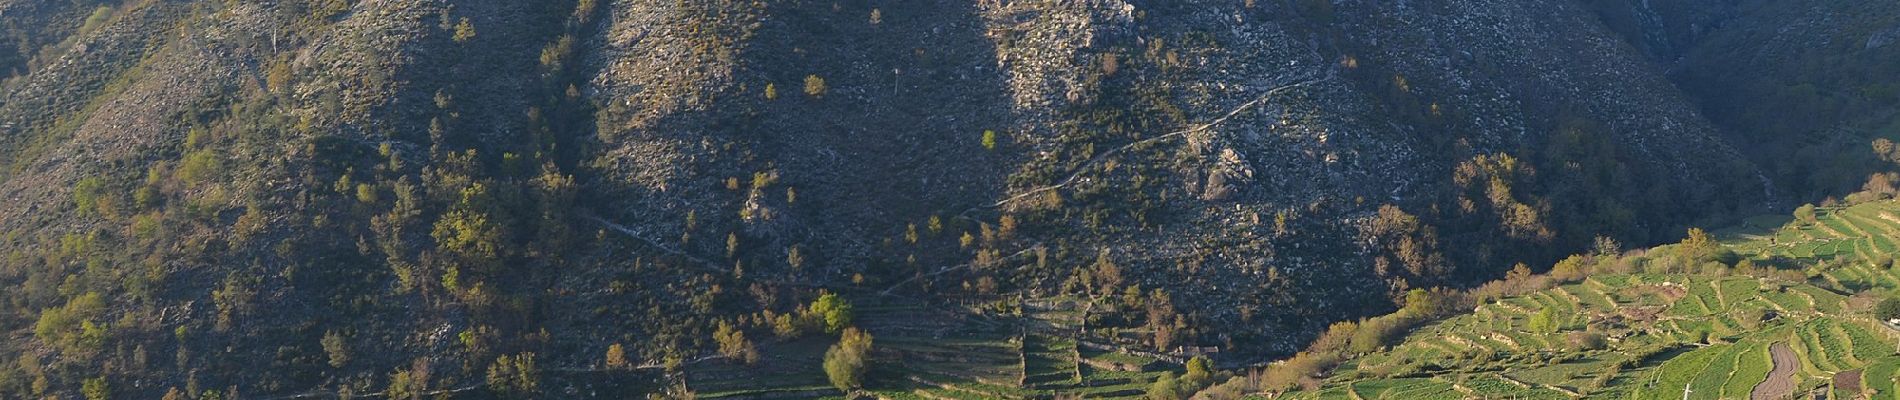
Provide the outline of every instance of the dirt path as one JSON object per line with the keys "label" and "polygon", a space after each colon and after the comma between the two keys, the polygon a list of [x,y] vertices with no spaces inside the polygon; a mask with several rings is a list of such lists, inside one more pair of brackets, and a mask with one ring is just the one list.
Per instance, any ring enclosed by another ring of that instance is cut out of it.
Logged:
{"label": "dirt path", "polygon": [[1751,399],[1780,399],[1791,393],[1794,388],[1793,375],[1799,367],[1799,360],[1796,354],[1784,343],[1778,342],[1770,345],[1770,350],[1773,367],[1764,381],[1755,386],[1750,396]]}

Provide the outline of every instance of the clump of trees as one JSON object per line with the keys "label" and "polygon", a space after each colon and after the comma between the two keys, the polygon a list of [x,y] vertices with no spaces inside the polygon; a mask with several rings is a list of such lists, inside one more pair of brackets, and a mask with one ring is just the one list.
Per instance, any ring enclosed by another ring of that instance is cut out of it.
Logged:
{"label": "clump of trees", "polygon": [[836,333],[851,325],[854,318],[853,306],[844,298],[834,293],[825,293],[808,305],[801,306],[792,312],[782,313],[775,313],[770,310],[766,310],[760,313],[760,320],[770,324],[774,336],[783,339],[791,339],[817,332]]}
{"label": "clump of trees", "polygon": [[539,384],[540,372],[535,360],[535,354],[531,352],[525,352],[511,356],[504,355],[496,359],[487,370],[487,380],[488,388],[499,397],[517,399],[534,399],[539,392]]}
{"label": "clump of trees", "polygon": [[1165,372],[1156,379],[1149,387],[1145,393],[1146,398],[1152,400],[1178,400],[1187,399],[1214,382],[1215,376],[1210,362],[1207,358],[1198,356],[1189,360],[1185,365],[1186,369],[1185,373],[1178,376],[1172,371]]}
{"label": "clump of trees", "polygon": [[825,354],[823,368],[831,384],[840,390],[850,392],[863,387],[865,373],[868,363],[869,351],[874,342],[871,335],[856,328],[843,329],[839,342],[830,347]]}
{"label": "clump of trees", "polygon": [[758,362],[760,354],[755,344],[746,337],[744,332],[734,327],[730,322],[721,321],[716,324],[714,339],[718,346],[718,353],[746,365],[752,365]]}
{"label": "clump of trees", "polygon": [[823,325],[826,332],[835,333],[840,331],[851,324],[854,317],[853,306],[842,297],[834,293],[825,293],[812,303],[810,310],[812,314],[822,317]]}

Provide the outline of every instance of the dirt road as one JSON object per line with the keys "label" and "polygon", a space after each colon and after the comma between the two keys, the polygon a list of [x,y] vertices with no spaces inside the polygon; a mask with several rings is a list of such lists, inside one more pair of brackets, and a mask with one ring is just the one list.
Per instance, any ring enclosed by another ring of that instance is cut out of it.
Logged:
{"label": "dirt road", "polygon": [[1773,367],[1764,381],[1755,386],[1749,398],[1755,400],[1780,399],[1790,394],[1794,388],[1793,375],[1799,367],[1799,360],[1796,354],[1784,343],[1778,342],[1770,345],[1770,350]]}

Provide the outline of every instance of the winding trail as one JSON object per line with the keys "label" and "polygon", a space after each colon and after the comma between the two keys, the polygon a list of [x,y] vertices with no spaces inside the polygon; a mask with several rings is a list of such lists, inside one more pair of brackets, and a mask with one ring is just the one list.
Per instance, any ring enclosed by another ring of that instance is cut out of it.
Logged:
{"label": "winding trail", "polygon": [[1799,367],[1799,358],[1785,342],[1775,342],[1769,348],[1773,364],[1773,368],[1765,379],[1754,387],[1750,395],[1750,399],[1756,400],[1779,399],[1786,398],[1794,389],[1793,375]]}

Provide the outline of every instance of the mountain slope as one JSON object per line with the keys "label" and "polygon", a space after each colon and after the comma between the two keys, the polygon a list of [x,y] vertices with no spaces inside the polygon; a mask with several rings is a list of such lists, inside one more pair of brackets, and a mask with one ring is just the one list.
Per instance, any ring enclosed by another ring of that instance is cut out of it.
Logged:
{"label": "mountain slope", "polygon": [[[47,35],[23,41],[0,99],[0,196],[9,304],[0,323],[17,338],[1,344],[0,390],[10,396],[69,396],[98,381],[120,397],[158,397],[170,392],[265,395],[475,390],[524,359],[537,359],[549,393],[623,395],[720,350],[719,326],[743,332],[779,362],[804,362],[806,342],[774,328],[828,291],[860,303],[938,306],[1066,296],[1113,347],[1168,353],[1180,346],[1217,346],[1228,366],[1289,354],[1333,321],[1390,311],[1406,289],[1483,283],[1521,262],[1544,266],[1605,236],[1635,244],[1671,240],[1682,226],[1763,208],[1778,197],[1769,183],[1636,48],[1624,43],[1584,6],[1508,3],[1027,1],[962,3],[602,1],[290,0],[270,3],[146,0],[91,3],[0,1],[0,21]],[[902,316],[867,312],[857,323],[881,336],[903,329]],[[635,373],[603,360],[610,348],[621,349]],[[956,318],[990,318],[1000,311],[953,308]]]}

